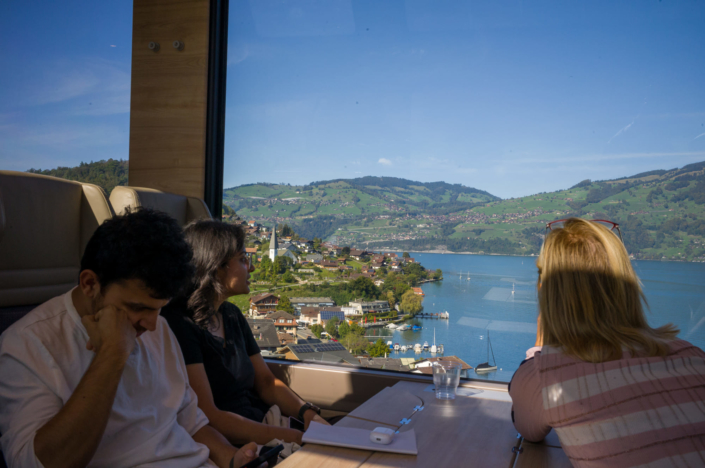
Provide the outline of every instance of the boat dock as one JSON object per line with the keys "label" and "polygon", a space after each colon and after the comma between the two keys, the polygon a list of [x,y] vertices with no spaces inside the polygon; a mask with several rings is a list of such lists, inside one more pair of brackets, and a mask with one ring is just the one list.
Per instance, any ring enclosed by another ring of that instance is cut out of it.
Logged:
{"label": "boat dock", "polygon": [[415,315],[415,318],[422,318],[441,319],[449,319],[449,313],[447,312],[440,312],[438,313],[420,313]]}

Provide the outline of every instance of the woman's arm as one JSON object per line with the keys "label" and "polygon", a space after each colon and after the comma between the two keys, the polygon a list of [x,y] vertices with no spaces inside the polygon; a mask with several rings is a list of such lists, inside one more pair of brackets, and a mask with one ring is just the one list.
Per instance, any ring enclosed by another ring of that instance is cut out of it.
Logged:
{"label": "woman's arm", "polygon": [[206,425],[200,429],[193,435],[193,439],[197,442],[207,446],[209,450],[209,459],[213,461],[219,468],[229,468],[231,461],[233,467],[240,467],[257,457],[257,446],[253,443],[249,443],[238,449],[234,447],[224,438],[222,434],[215,430],[212,426]]}
{"label": "woman's arm", "polygon": [[[306,403],[286,385],[281,381],[275,377],[264,361],[260,353],[249,356],[255,371],[255,390],[263,401],[269,405],[278,405],[284,414],[289,416],[298,417],[299,409]],[[306,430],[312,420],[324,424],[329,424],[313,410],[307,410],[304,415],[304,420]]]}
{"label": "woman's arm", "polygon": [[509,394],[512,400],[512,418],[515,428],[528,442],[540,442],[552,430],[545,420],[545,411],[543,407],[543,394],[539,374],[535,360],[527,360],[521,364],[513,376],[509,386]]}
{"label": "woman's arm", "polygon": [[256,422],[237,414],[219,410],[214,402],[210,385],[203,364],[191,364],[186,366],[190,385],[198,397],[198,406],[205,414],[211,426],[226,437],[232,444],[243,444],[251,441],[263,445],[276,438],[289,442],[301,443],[302,432],[293,429],[271,426],[260,422]]}

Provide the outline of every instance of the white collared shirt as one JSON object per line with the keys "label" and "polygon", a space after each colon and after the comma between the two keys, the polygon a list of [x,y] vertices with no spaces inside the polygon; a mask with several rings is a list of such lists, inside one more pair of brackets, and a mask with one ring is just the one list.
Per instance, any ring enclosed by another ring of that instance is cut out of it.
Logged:
{"label": "white collared shirt", "polygon": [[[155,332],[144,332],[136,341],[135,348],[127,360],[116,394],[106,429],[89,467],[149,467],[186,468],[208,466],[209,448],[195,442],[191,436],[209,422],[198,406],[196,395],[189,385],[184,361],[177,341],[164,319],[160,315]],[[0,443],[9,467],[42,467],[34,452],[34,438],[37,430],[58,413],[74,391],[95,356],[94,352],[86,350],[88,335],[75,308],[70,291],[39,306],[6,330],[0,338]]]}

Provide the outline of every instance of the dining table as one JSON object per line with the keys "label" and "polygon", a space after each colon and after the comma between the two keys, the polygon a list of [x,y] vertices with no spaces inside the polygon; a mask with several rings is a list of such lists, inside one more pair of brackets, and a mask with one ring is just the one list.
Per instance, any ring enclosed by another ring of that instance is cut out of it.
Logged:
{"label": "dining table", "polygon": [[511,418],[511,399],[506,391],[475,386],[458,387],[456,399],[440,400],[435,397],[435,390],[432,383],[402,381],[385,388],[337,422],[335,426],[373,431],[376,427],[385,427],[401,432],[414,430],[418,455],[392,453],[381,450],[370,450],[309,443],[277,465],[283,468],[316,467],[336,468],[427,467],[462,466],[517,468],[541,466],[552,468],[569,468],[571,464],[561,447],[560,442],[553,431],[542,443],[532,443],[523,440],[514,427]]}

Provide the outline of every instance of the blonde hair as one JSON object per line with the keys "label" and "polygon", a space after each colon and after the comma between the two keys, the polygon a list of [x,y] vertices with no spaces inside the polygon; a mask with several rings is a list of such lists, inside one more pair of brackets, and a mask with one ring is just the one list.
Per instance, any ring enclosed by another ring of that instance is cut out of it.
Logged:
{"label": "blonde hair", "polygon": [[654,329],[647,324],[642,305],[646,301],[637,276],[631,265],[626,249],[618,237],[602,225],[577,218],[572,218],[565,222],[564,228],[551,231],[546,237],[537,262],[539,270],[539,289],[538,294],[541,331],[544,344],[563,348],[564,353],[589,362],[603,362],[622,358],[623,346],[633,355],[643,351],[649,356],[665,356],[668,352],[667,340],[674,339],[680,331],[671,324]]}

